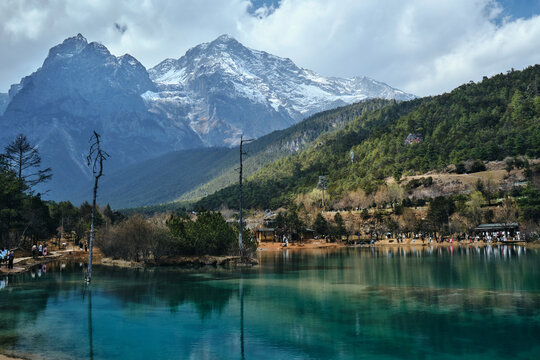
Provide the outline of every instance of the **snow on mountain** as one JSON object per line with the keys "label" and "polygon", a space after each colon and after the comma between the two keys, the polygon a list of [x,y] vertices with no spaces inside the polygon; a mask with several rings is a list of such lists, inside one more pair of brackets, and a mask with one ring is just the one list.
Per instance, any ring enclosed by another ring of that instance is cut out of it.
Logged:
{"label": "snow on mountain", "polygon": [[27,135],[31,142],[39,147],[44,166],[53,168],[53,180],[39,191],[50,189],[52,197],[61,199],[63,194],[92,175],[85,161],[88,153],[88,141],[94,130],[101,134],[103,146],[111,156],[105,165],[113,168],[127,165],[174,150],[204,146],[202,142],[189,126],[182,122],[175,122],[149,111],[141,95],[148,91],[155,91],[156,87],[149,77],[145,67],[130,55],[118,57],[111,54],[104,45],[94,42],[89,42],[79,34],[50,49],[49,53],[42,66],[32,74],[23,78],[20,83],[12,86],[9,92],[9,103],[0,119],[0,148],[4,146],[20,133]]}
{"label": "snow on mountain", "polygon": [[91,175],[86,163],[88,139],[94,130],[102,135],[104,148],[112,155],[106,165],[114,168],[131,164],[175,150],[198,148],[209,146],[231,146],[237,144],[241,135],[256,138],[278,129],[283,129],[316,112],[370,98],[380,97],[407,100],[413,96],[371,79],[362,77],[348,79],[326,78],[312,71],[297,67],[291,60],[247,48],[231,37],[224,35],[211,42],[199,45],[189,50],[179,59],[167,59],[148,71],[142,64],[128,54],[118,57],[112,54],[100,43],[88,41],[79,34],[51,48],[41,67],[10,88],[8,94],[0,94],[0,147],[4,146],[18,134],[23,132],[40,150],[44,165],[52,167],[55,176],[49,186],[51,197],[61,199]]}
{"label": "snow on mountain", "polygon": [[378,98],[408,100],[415,97],[367,77],[357,77],[348,79],[334,78],[326,78],[310,70],[299,68],[289,59],[282,58],[260,51],[247,48],[230,36],[222,35],[212,42],[199,45],[191,49],[180,59],[167,59],[148,71],[151,79],[156,83],[158,91],[145,93],[143,97],[148,105],[157,112],[166,113],[183,112],[189,120],[190,125],[208,145],[229,145],[238,143],[241,133],[254,138],[275,130],[285,128],[314,113],[370,98]]}

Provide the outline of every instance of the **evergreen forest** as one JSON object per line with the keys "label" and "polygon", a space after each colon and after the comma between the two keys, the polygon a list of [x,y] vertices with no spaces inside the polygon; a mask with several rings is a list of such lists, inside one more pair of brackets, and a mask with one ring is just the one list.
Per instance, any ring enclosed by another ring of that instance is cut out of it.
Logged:
{"label": "evergreen forest", "polygon": [[[519,71],[512,71],[484,79],[478,83],[470,82],[440,96],[421,98],[405,102],[391,102],[380,109],[360,114],[344,127],[332,133],[323,133],[302,152],[284,157],[260,169],[245,182],[244,201],[246,207],[257,208],[276,208],[289,205],[300,194],[307,193],[316,188],[320,176],[325,176],[328,184],[327,193],[337,198],[347,191],[361,189],[369,194],[377,190],[387,177],[400,178],[405,175],[421,174],[431,170],[441,170],[451,165],[461,168],[464,162],[470,160],[481,162],[520,156],[537,159],[540,155],[540,64]],[[238,189],[234,184],[200,200],[196,205],[201,208],[218,208],[223,205],[234,207],[237,202]]]}

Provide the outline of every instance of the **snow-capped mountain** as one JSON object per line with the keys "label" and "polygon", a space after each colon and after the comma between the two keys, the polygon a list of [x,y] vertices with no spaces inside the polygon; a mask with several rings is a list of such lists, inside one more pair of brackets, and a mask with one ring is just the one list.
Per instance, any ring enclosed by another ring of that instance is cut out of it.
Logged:
{"label": "snow-capped mountain", "polygon": [[175,150],[237,144],[241,135],[256,138],[275,130],[285,128],[316,112],[370,98],[392,98],[404,100],[414,97],[380,82],[365,78],[342,79],[336,78],[325,78],[309,70],[299,68],[290,60],[247,48],[231,37],[223,35],[211,42],[194,47],[178,60],[167,59],[148,71],[134,58],[128,54],[118,57],[112,55],[106,47],[96,42],[89,42],[79,33],[51,49],[42,66],[33,73],[11,87],[8,95],[0,93],[0,149],[22,132],[38,147],[45,166],[53,169],[53,181],[45,187],[51,189],[51,198],[60,199],[91,177],[86,161],[89,139],[94,130],[102,135],[103,145],[111,157],[106,164],[112,169],[135,163]]}
{"label": "snow-capped mountain", "polygon": [[413,99],[414,95],[408,94],[377,81],[364,77],[357,77],[349,79],[326,78],[312,71],[297,67],[290,59],[281,58],[262,51],[253,50],[245,47],[233,38],[223,35],[211,42],[199,45],[191,49],[180,59],[167,59],[148,71],[150,76],[157,86],[157,90],[150,90],[142,95],[151,110],[173,118],[179,115],[183,116],[188,120],[191,127],[207,145],[229,145],[238,143],[241,133],[250,137],[258,137],[274,130],[283,129],[314,113],[370,98],[379,98],[403,100]]}
{"label": "snow-capped mountain", "polygon": [[148,111],[140,94],[156,89],[144,66],[130,55],[118,57],[111,54],[104,45],[94,42],[89,42],[79,34],[50,49],[49,53],[41,68],[22,79],[20,83],[12,86],[9,92],[9,103],[0,121],[0,149],[20,133],[25,134],[33,144],[37,144],[45,167],[53,168],[53,181],[47,185],[53,198],[92,176],[86,162],[89,145],[88,141],[94,130],[101,134],[104,147],[111,156],[105,165],[115,168],[136,162],[174,150],[204,146],[196,134],[182,122],[174,123]]}

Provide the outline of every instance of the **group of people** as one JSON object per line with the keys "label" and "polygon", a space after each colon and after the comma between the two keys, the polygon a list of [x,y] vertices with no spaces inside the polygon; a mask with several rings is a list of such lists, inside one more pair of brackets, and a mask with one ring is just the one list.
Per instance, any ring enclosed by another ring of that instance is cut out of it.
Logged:
{"label": "group of people", "polygon": [[11,251],[4,248],[4,249],[0,251],[0,267],[2,264],[6,264],[8,269],[13,269],[14,258],[15,256],[14,251]]}
{"label": "group of people", "polygon": [[36,246],[35,243],[32,247],[32,255],[33,257],[40,256],[46,256],[47,254],[47,246],[42,244],[39,244],[39,246]]}
{"label": "group of people", "polygon": [[484,241],[491,242],[495,242],[500,241],[505,242],[510,240],[521,241],[520,231],[516,231],[515,234],[511,234],[510,232],[506,231],[496,231],[494,232],[485,232],[481,234],[481,236]]}
{"label": "group of people", "polygon": [[[521,239],[519,230],[513,234],[506,231],[501,231],[499,232],[483,232],[474,236],[464,233],[456,236],[446,237],[440,235],[433,237],[429,234],[397,234],[396,239],[397,243],[403,243],[406,239],[410,238],[412,239],[411,243],[415,243],[416,240],[421,241],[423,245],[425,242],[432,243],[434,242],[439,243],[448,242],[446,243],[465,242],[472,244],[476,242],[482,241],[490,243],[493,242],[504,242],[512,240],[520,241]],[[392,236],[389,232],[386,236],[387,240]]]}

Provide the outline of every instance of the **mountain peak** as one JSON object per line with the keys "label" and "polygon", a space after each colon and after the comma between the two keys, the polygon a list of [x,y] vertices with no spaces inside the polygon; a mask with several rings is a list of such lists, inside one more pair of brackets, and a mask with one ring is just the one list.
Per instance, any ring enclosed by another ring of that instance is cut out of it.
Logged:
{"label": "mountain peak", "polygon": [[78,33],[75,37],[71,37],[79,41],[87,42],[87,39],[80,33]]}
{"label": "mountain peak", "polygon": [[80,53],[88,44],[87,39],[79,33],[75,36],[67,38],[60,44],[53,47],[49,50],[49,54],[45,60],[44,65],[45,67],[53,63],[59,59],[74,57],[73,56]]}
{"label": "mountain peak", "polygon": [[57,48],[70,48],[74,47],[80,50],[81,49],[85,47],[88,43],[87,40],[82,34],[78,33],[76,36],[70,37],[66,39],[59,45],[52,48],[51,50]]}
{"label": "mountain peak", "polygon": [[[251,137],[258,137],[271,131],[285,128],[302,119],[317,112],[371,98],[379,98],[405,100],[413,97],[382,83],[363,77],[348,79],[324,77],[312,71],[300,68],[291,60],[246,47],[229,35],[224,34],[210,42],[201,44],[188,50],[184,56],[177,60],[167,59],[149,70],[150,78],[155,82],[160,94],[145,94],[145,102],[156,111],[167,111],[171,114],[186,114],[190,125],[201,137],[206,144],[218,146],[237,144],[241,133]],[[256,121],[244,114],[260,114]],[[186,106],[188,99],[195,105]]]}
{"label": "mountain peak", "polygon": [[223,34],[221,35],[212,42],[218,42],[225,43],[230,42],[232,41],[237,42],[236,39],[231,36],[227,34]]}
{"label": "mountain peak", "polygon": [[211,48],[223,50],[228,49],[232,47],[241,47],[243,48],[244,46],[234,38],[229,35],[225,34],[223,34],[207,45]]}

